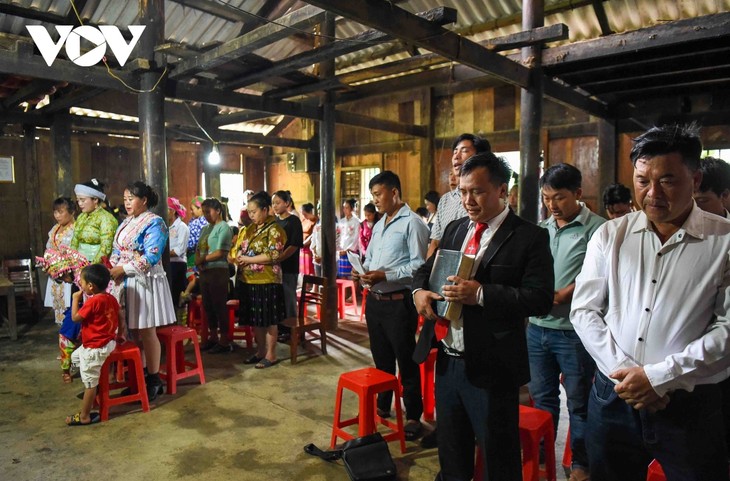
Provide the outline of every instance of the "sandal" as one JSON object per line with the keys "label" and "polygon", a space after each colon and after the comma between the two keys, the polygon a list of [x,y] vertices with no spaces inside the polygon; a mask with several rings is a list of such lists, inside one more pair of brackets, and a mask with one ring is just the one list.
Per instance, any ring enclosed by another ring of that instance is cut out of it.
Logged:
{"label": "sandal", "polygon": [[270,361],[269,359],[263,358],[255,365],[256,370],[257,369],[263,369],[268,368],[274,365],[278,361]]}
{"label": "sandal", "polygon": [[64,372],[63,374],[62,372],[62,379],[64,383],[68,384],[72,383],[73,379],[70,373],[68,373]]}
{"label": "sandal", "polygon": [[90,414],[90,422],[86,423],[81,422],[81,418],[80,417],[81,413],[79,412],[75,414],[70,416],[66,420],[66,424],[69,426],[85,426],[98,423],[100,422],[100,413],[96,412]]}
{"label": "sandal", "polygon": [[258,357],[257,355],[253,355],[244,361],[244,364],[257,364],[263,359],[265,358],[261,357]]}

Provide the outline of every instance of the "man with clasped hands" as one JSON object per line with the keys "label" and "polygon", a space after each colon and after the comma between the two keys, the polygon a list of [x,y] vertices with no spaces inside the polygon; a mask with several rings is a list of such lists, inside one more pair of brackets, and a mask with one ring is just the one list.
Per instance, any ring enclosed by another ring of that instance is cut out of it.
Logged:
{"label": "man with clasped hands", "polygon": [[438,449],[441,470],[436,481],[469,480],[473,477],[475,437],[485,459],[484,479],[518,481],[522,479],[518,424],[519,418],[518,395],[520,386],[529,381],[529,370],[525,334],[525,319],[529,316],[547,314],[552,308],[554,280],[548,232],[518,217],[504,203],[511,172],[507,162],[491,153],[480,153],[468,159],[461,168],[459,187],[468,216],[454,221],[447,226],[439,248],[457,250],[476,256],[470,280],[451,276],[452,285],[443,287],[444,300],[463,303],[462,318],[447,325],[435,315],[430,303],[442,297],[427,289],[435,254],[416,272],[413,283],[415,304],[418,312],[426,318],[413,358],[422,363],[441,336],[436,366],[436,405],[439,421]]}

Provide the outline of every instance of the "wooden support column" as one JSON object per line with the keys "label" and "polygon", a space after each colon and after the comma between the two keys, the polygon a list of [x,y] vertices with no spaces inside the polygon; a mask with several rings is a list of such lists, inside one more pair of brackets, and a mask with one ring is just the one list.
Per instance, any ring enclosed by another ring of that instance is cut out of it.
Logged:
{"label": "wooden support column", "polygon": [[[320,176],[321,208],[320,212],[322,241],[322,275],[329,280],[327,292],[327,304],[324,310],[325,321],[328,329],[336,329],[338,324],[337,293],[336,279],[337,275],[337,248],[335,231],[337,218],[335,203],[335,114],[334,94],[329,90],[324,96],[322,102],[323,118],[319,123],[319,133],[321,160]],[[334,14],[327,12],[323,21],[321,42],[325,44],[335,37],[335,18]],[[319,64],[322,79],[328,79],[334,77],[334,60],[327,60]]]}
{"label": "wooden support column", "polygon": [[[534,222],[538,221],[539,199],[539,191],[538,187],[540,159],[541,155],[540,142],[542,111],[543,86],[541,70],[541,47],[539,44],[522,48],[521,55],[523,64],[529,67],[529,80],[527,89],[523,88],[521,92],[520,121],[520,138],[521,168],[519,188],[519,215],[528,220]],[[522,24],[523,30],[527,31],[533,28],[542,27],[544,23],[544,0],[523,0],[523,17]]]}
{"label": "wooden support column", "polygon": [[[212,166],[209,161],[209,156],[213,148],[213,142],[204,142],[202,151],[203,157],[202,161],[203,165],[203,171],[205,174],[205,181],[206,195],[209,197],[215,197],[220,199],[221,195],[220,177],[221,169],[221,163]],[[211,135],[217,129],[212,125],[212,120],[218,113],[217,107],[205,103],[202,107],[202,116],[201,123],[204,129]],[[264,181],[266,185],[266,172],[264,172]]]}
{"label": "wooden support column", "polygon": [[617,181],[617,143],[616,122],[602,119],[598,119],[598,159],[599,163],[598,202],[601,207],[598,213],[602,215],[606,206],[603,205],[602,196],[603,192],[608,185]]}
{"label": "wooden support column", "polygon": [[433,88],[425,87],[421,92],[421,107],[420,124],[427,127],[427,138],[419,140],[421,157],[420,161],[421,165],[420,192],[419,200],[423,198],[428,191],[432,190],[435,184],[434,169],[435,162],[434,153],[434,124],[435,124],[433,104]]}
{"label": "wooden support column", "polygon": [[72,162],[71,157],[71,142],[72,124],[70,116],[67,111],[58,113],[53,116],[53,122],[51,126],[51,137],[50,135],[52,157],[56,163],[57,176],[54,191],[54,198],[72,196],[74,187]]}
{"label": "wooden support column", "polygon": [[36,127],[29,125],[24,125],[24,139],[23,139],[25,171],[25,190],[26,204],[28,216],[29,236],[30,243],[29,250],[29,256],[32,258],[43,254],[45,241],[41,228],[40,188],[39,169],[39,162],[35,139],[36,131]]}
{"label": "wooden support column", "polygon": [[140,21],[146,28],[139,42],[139,56],[149,61],[151,68],[140,73],[140,91],[138,98],[139,127],[144,179],[159,195],[159,204],[150,210],[165,219],[167,218],[167,199],[168,187],[164,109],[165,99],[163,83],[160,79],[165,67],[165,55],[155,55],[155,47],[164,43],[164,0],[139,0],[139,11]]}

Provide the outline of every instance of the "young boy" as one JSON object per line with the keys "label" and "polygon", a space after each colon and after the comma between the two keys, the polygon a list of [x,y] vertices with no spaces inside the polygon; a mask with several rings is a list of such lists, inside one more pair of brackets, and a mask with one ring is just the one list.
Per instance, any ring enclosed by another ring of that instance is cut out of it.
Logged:
{"label": "young boy", "polygon": [[[105,291],[110,281],[109,269],[100,264],[93,264],[85,267],[81,272],[79,283],[80,291],[73,294],[71,304],[73,321],[82,323],[82,345],[72,353],[72,364],[79,366],[81,378],[85,388],[80,412],[66,418],[66,425],[77,426],[93,424],[100,421],[100,413],[90,413],[95,398],[101,369],[106,359],[116,346],[117,331],[119,324],[120,306],[114,297]],[[80,308],[85,293],[88,297]],[[124,329],[123,322],[120,335]]]}

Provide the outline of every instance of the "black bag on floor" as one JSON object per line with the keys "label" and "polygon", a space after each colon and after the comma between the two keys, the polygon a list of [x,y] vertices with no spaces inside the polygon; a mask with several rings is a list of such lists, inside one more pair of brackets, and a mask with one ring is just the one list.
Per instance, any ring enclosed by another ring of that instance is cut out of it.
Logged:
{"label": "black bag on floor", "polygon": [[327,461],[334,461],[342,459],[351,481],[396,481],[396,468],[386,442],[379,432],[370,435],[350,440],[343,444],[341,450],[323,451],[310,443],[303,448],[306,453],[319,457]]}

